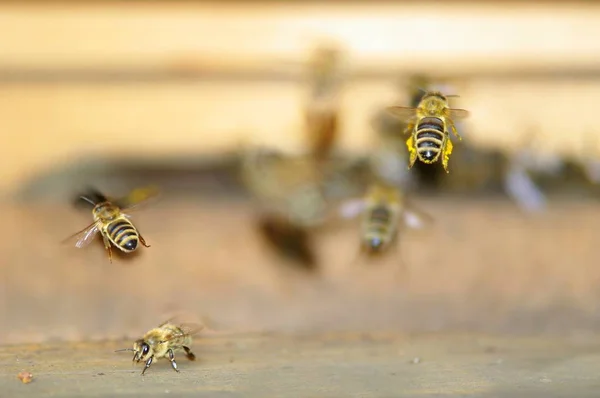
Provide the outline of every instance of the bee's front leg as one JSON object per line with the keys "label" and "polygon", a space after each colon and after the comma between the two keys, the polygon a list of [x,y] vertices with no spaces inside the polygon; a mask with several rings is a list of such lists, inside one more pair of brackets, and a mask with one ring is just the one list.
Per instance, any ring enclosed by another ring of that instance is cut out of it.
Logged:
{"label": "bee's front leg", "polygon": [[168,351],[169,359],[171,363],[173,369],[177,372],[179,372],[176,361],[175,362],[174,354],[172,349],[169,349]]}
{"label": "bee's front leg", "polygon": [[154,356],[152,356],[146,361],[145,366],[141,374],[143,376],[146,370],[151,366]]}

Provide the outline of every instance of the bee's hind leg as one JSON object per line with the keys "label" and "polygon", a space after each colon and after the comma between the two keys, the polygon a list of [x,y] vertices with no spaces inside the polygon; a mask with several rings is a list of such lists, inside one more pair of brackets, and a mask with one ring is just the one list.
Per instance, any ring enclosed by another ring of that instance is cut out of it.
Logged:
{"label": "bee's hind leg", "polygon": [[450,156],[453,150],[453,145],[450,139],[447,139],[446,145],[443,154],[442,164],[447,174],[448,172],[449,174],[448,165]]}
{"label": "bee's hind leg", "polygon": [[414,140],[413,136],[411,134],[411,136],[406,142],[407,147],[410,155],[408,165],[408,169],[412,168],[417,158],[417,148],[415,147]]}
{"label": "bee's hind leg", "polygon": [[140,233],[139,238],[139,239],[142,244],[143,245],[148,248],[152,246],[148,245]]}
{"label": "bee's hind leg", "polygon": [[172,368],[177,372],[179,372],[176,361],[175,362],[174,354],[172,349],[169,349],[168,351],[169,359],[171,363]]}
{"label": "bee's hind leg", "polygon": [[189,347],[183,346],[183,348],[185,351],[187,357],[190,361],[194,361],[196,358],[195,354],[191,351]]}
{"label": "bee's hind leg", "polygon": [[112,257],[111,242],[105,237],[103,237],[103,240],[104,246],[108,254],[108,257],[111,264],[112,262]]}

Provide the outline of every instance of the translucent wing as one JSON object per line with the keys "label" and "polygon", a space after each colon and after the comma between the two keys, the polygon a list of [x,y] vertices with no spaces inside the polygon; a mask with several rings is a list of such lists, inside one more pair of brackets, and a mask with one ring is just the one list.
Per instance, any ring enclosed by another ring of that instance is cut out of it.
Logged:
{"label": "translucent wing", "polygon": [[422,229],[426,227],[426,222],[417,214],[413,212],[407,211],[404,215],[404,221],[408,227],[412,228],[413,229]]}
{"label": "translucent wing", "polygon": [[357,199],[352,199],[345,202],[341,204],[339,209],[339,213],[341,217],[347,219],[354,218],[364,210],[366,206],[365,200],[361,198]]}
{"label": "translucent wing", "polygon": [[64,243],[76,237],[78,238],[75,244],[76,248],[82,248],[90,244],[94,239],[96,235],[99,231],[99,229],[95,221],[93,223],[84,228],[83,230],[79,231],[63,240],[63,244]]}
{"label": "translucent wing", "polygon": [[197,334],[204,329],[204,325],[196,323],[185,323],[181,324],[175,324],[181,329],[181,333],[173,333],[169,336],[165,338],[162,342],[167,342],[177,338],[188,336],[192,336]]}
{"label": "translucent wing", "polygon": [[546,197],[530,178],[525,169],[521,167],[513,166],[506,174],[504,178],[504,187],[511,198],[516,201],[521,208],[528,212],[540,212],[546,209]]}
{"label": "translucent wing", "polygon": [[462,109],[457,109],[451,108],[450,111],[450,115],[452,119],[458,120],[467,118],[470,114],[469,111]]}
{"label": "translucent wing", "polygon": [[416,115],[416,108],[412,107],[392,106],[393,107],[388,107],[386,108],[387,112],[388,112],[394,116],[405,121],[407,121],[415,117]]}
{"label": "translucent wing", "polygon": [[137,188],[128,193],[126,196],[115,200],[113,203],[119,207],[123,210],[130,210],[147,201],[158,196],[160,191],[157,186],[152,185],[144,187]]}
{"label": "translucent wing", "polygon": [[410,208],[406,209],[403,213],[402,217],[405,225],[412,229],[418,230],[422,230],[428,228],[434,224],[434,219],[428,214],[410,205]]}

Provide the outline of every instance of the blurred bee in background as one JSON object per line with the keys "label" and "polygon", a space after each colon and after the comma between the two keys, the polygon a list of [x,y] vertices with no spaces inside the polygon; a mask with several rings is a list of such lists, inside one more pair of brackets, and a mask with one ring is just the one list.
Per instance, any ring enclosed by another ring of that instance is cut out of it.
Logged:
{"label": "blurred bee in background", "polygon": [[437,91],[430,91],[424,95],[416,108],[396,106],[387,108],[389,112],[395,116],[408,122],[406,133],[412,134],[406,142],[410,155],[408,168],[412,168],[417,159],[426,164],[436,163],[441,157],[444,170],[448,173],[448,161],[453,149],[453,145],[449,137],[449,129],[457,138],[462,139],[456,130],[453,120],[465,119],[469,114],[467,110],[450,108],[448,104],[448,97]]}
{"label": "blurred bee in background", "polygon": [[257,230],[273,249],[283,256],[292,260],[298,265],[307,270],[316,270],[317,266],[312,235],[335,216],[333,201],[339,197],[347,197],[349,192],[355,192],[356,181],[362,181],[361,170],[365,167],[359,162],[335,162],[331,159],[318,165],[311,156],[288,156],[275,152],[270,153],[261,148],[242,148],[241,175],[243,184],[255,199],[259,214],[257,222]]}
{"label": "blurred bee in background", "polygon": [[266,242],[270,244],[272,248],[285,257],[294,261],[305,270],[314,272],[317,268],[317,259],[313,247],[313,243],[308,229],[292,223],[284,218],[271,215],[263,215],[258,219],[257,224],[259,233],[265,238]]}
{"label": "blurred bee in background", "polygon": [[243,150],[241,166],[241,176],[243,184],[258,201],[262,211],[279,214],[294,224],[309,227],[317,226],[323,223],[327,213],[327,203],[325,198],[323,177],[322,173],[310,157],[299,156],[291,157],[272,151],[268,152],[262,148],[248,148]]}
{"label": "blurred bee in background", "polygon": [[360,213],[361,217],[360,238],[360,254],[371,256],[377,255],[387,252],[390,247],[394,246],[398,247],[399,234],[403,227],[422,229],[432,224],[433,220],[430,216],[422,212],[409,203],[405,195],[396,187],[377,181],[370,186],[363,198],[346,201],[340,208],[340,213],[343,218],[354,218]]}
{"label": "blurred bee in background", "polygon": [[339,105],[340,93],[343,77],[341,70],[341,62],[342,58],[341,51],[334,45],[322,45],[314,50],[311,54],[308,64],[307,76],[308,80],[309,96],[305,111],[305,126],[309,151],[316,162],[321,162],[327,160],[331,153],[339,133]]}
{"label": "blurred bee in background", "polygon": [[281,255],[307,270],[314,270],[316,266],[316,257],[310,237],[309,230],[322,224],[326,216],[327,208],[321,177],[311,157],[286,157],[277,153],[269,153],[259,148],[245,149],[242,155],[241,174],[243,184],[256,200],[259,210],[259,216],[257,222],[257,230],[270,246]]}
{"label": "blurred bee in background", "polygon": [[121,349],[114,352],[130,351],[134,351],[133,361],[137,362],[144,361],[145,365],[141,375],[149,368],[154,360],[168,357],[171,363],[172,369],[179,373],[179,371],[174,354],[179,351],[184,351],[187,358],[193,362],[196,358],[190,348],[192,343],[192,337],[201,331],[205,326],[195,323],[181,323],[177,322],[173,319],[169,319],[161,324],[156,328],[150,330],[141,338],[135,341],[132,348]]}
{"label": "blurred bee in background", "polygon": [[79,248],[87,247],[99,232],[103,239],[104,246],[108,254],[109,260],[112,264],[112,245],[126,254],[135,251],[140,243],[146,247],[150,247],[130,220],[128,214],[123,213],[123,210],[131,210],[147,200],[157,195],[158,191],[154,186],[132,190],[127,196],[114,200],[107,198],[104,194],[90,187],[87,192],[79,196],[79,200],[85,201],[93,206],[92,213],[94,221],[82,230],[66,238],[63,242],[77,237],[75,246]]}

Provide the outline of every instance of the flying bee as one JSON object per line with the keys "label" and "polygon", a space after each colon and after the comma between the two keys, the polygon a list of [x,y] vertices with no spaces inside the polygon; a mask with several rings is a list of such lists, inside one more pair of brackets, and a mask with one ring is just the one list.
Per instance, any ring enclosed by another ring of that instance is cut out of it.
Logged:
{"label": "flying bee", "polygon": [[386,108],[389,112],[395,116],[408,122],[405,132],[412,134],[406,142],[410,155],[408,169],[412,168],[417,158],[425,164],[431,164],[437,162],[441,155],[443,168],[448,172],[448,161],[453,149],[453,145],[449,136],[449,129],[460,140],[462,140],[455,127],[453,120],[468,118],[469,112],[463,109],[453,109],[449,107],[447,98],[452,96],[445,96],[437,91],[430,91],[424,95],[416,108],[396,106]]}
{"label": "flying bee", "polygon": [[194,361],[196,357],[190,349],[192,342],[192,337],[202,330],[205,326],[194,323],[175,323],[173,319],[169,319],[146,333],[143,337],[135,341],[132,348],[116,350],[115,352],[129,351],[133,351],[134,355],[132,361],[138,362],[145,361],[145,366],[140,375],[144,375],[145,371],[150,367],[154,359],[168,358],[174,371],[179,372],[174,353],[183,350],[190,361]]}
{"label": "flying bee", "polygon": [[156,188],[152,187],[134,189],[125,197],[115,200],[111,200],[95,189],[89,189],[87,193],[79,196],[79,199],[93,205],[92,213],[94,221],[82,230],[68,237],[65,241],[77,237],[76,248],[82,248],[90,244],[99,232],[103,239],[104,246],[108,254],[109,260],[112,264],[112,246],[126,253],[134,252],[140,243],[146,247],[150,247],[130,220],[128,214],[123,213],[123,210],[130,210],[157,194]]}
{"label": "flying bee", "polygon": [[397,187],[379,182],[375,182],[369,188],[364,198],[349,201],[343,204],[340,211],[343,218],[352,218],[361,213],[360,252],[371,256],[384,253],[392,246],[397,245],[399,232],[403,226],[417,229],[421,229],[432,222],[431,217],[417,209],[409,203],[404,195]]}

